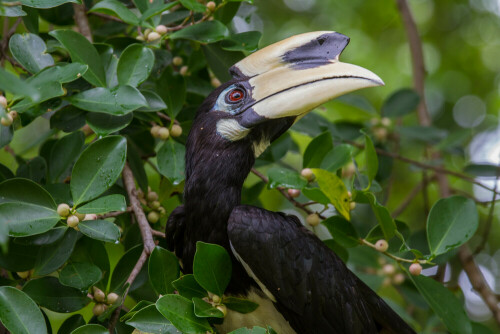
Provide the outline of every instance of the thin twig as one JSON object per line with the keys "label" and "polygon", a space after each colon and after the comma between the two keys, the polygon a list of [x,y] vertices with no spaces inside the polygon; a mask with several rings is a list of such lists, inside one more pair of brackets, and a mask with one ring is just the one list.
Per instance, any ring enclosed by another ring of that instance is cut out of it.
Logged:
{"label": "thin twig", "polygon": [[481,241],[476,249],[473,254],[476,255],[483,250],[489,237],[494,215],[496,200],[496,196],[497,196],[496,192],[499,179],[499,175],[497,174],[495,181],[494,191],[487,219],[486,224],[484,231],[482,235]]}
{"label": "thin twig", "polygon": [[133,212],[132,207],[127,207],[125,211],[118,211],[110,212],[105,214],[99,215],[97,215],[97,219],[104,219],[114,217],[116,217],[123,214],[127,212]]}
{"label": "thin twig", "polygon": [[123,176],[124,185],[125,185],[132,209],[137,220],[143,240],[145,252],[150,255],[155,246],[151,232],[151,229],[141,205],[141,204],[137,196],[137,191],[135,185],[133,174],[128,164],[125,164],[122,174]]}
{"label": "thin twig", "polygon": [[[386,251],[384,252],[380,252],[387,256],[399,262],[413,263],[428,264],[429,264],[429,261],[425,260],[409,259],[402,258],[394,255]],[[359,241],[360,243],[369,247],[373,249],[377,250],[377,246],[373,244],[364,239],[360,238]]]}
{"label": "thin twig", "polygon": [[[168,122],[172,123],[172,119],[167,115],[163,113],[159,112],[157,112],[157,115],[161,118],[162,118]],[[176,120],[174,120],[174,124],[179,124],[177,125],[181,124]]]}
{"label": "thin twig", "polygon": [[90,12],[89,14],[99,17],[109,20],[116,21],[116,22],[125,23],[124,21],[119,18],[109,15],[97,12]]}
{"label": "thin twig", "polygon": [[166,238],[166,237],[165,233],[155,230],[151,228],[151,232],[153,236],[157,236],[161,238]]}
{"label": "thin twig", "polygon": [[85,6],[84,4],[78,4],[74,3],[73,5],[75,22],[78,27],[79,32],[88,39],[91,43],[93,42],[92,35],[88,20],[86,13]]}

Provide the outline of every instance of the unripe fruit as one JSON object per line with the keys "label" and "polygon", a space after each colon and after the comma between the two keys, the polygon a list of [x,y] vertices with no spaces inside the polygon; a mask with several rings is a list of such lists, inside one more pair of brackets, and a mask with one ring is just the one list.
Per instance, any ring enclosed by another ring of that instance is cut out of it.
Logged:
{"label": "unripe fruit", "polygon": [[183,58],[178,56],[177,56],[172,59],[172,61],[173,65],[177,66],[181,66],[183,63]]}
{"label": "unripe fruit", "polygon": [[180,125],[176,124],[173,124],[171,128],[170,133],[172,137],[177,137],[181,136],[182,132],[182,127]]}
{"label": "unripe fruit", "polygon": [[296,198],[300,196],[300,190],[298,189],[288,189],[288,195],[293,198]]}
{"label": "unripe fruit", "polygon": [[73,215],[72,215],[67,218],[67,225],[70,227],[76,227],[79,223],[80,220],[79,220],[77,216]]}
{"label": "unripe fruit", "polygon": [[84,221],[95,220],[97,219],[97,215],[95,214],[86,214],[84,220]]}
{"label": "unripe fruit", "polygon": [[349,208],[351,211],[355,209],[356,205],[356,203],[354,202],[350,202],[349,207]]}
{"label": "unripe fruit", "polygon": [[382,269],[383,273],[390,276],[394,274],[396,271],[396,269],[394,265],[390,264],[385,264]]}
{"label": "unripe fruit", "polygon": [[75,211],[74,215],[77,216],[80,221],[83,221],[84,220],[86,215],[85,214],[79,213]]}
{"label": "unripe fruit", "polygon": [[221,302],[221,300],[220,296],[216,295],[213,295],[211,299],[212,299],[213,302],[217,304]]}
{"label": "unripe fruit", "polygon": [[143,35],[147,40],[148,35],[152,32],[152,29],[148,28],[144,31]]}
{"label": "unripe fruit", "polygon": [[158,25],[155,29],[157,33],[159,33],[161,35],[165,34],[168,30],[168,28],[164,25]]}
{"label": "unripe fruit", "polygon": [[119,298],[119,296],[115,293],[109,293],[107,296],[107,303],[110,304],[114,304]]}
{"label": "unripe fruit", "polygon": [[11,115],[10,114],[6,114],[1,118],[0,123],[4,126],[9,126],[13,123],[13,119]]}
{"label": "unripe fruit", "polygon": [[138,35],[136,38],[136,40],[143,41],[145,41],[145,37],[141,35]]}
{"label": "unripe fruit", "polygon": [[159,200],[158,199],[158,194],[156,192],[152,191],[148,192],[147,196],[147,200],[151,202]]}
{"label": "unripe fruit", "polygon": [[0,95],[0,104],[3,108],[7,108],[8,104],[7,99],[2,95]]}
{"label": "unripe fruit", "polygon": [[221,84],[220,80],[216,78],[212,78],[211,81],[211,85],[216,88],[220,86]]}
{"label": "unripe fruit", "polygon": [[17,274],[21,279],[25,279],[29,277],[31,272],[32,271],[26,271],[22,272],[17,272]]}
{"label": "unripe fruit", "polygon": [[382,127],[377,127],[373,129],[374,138],[375,137],[378,141],[382,141],[382,142],[386,140],[388,135],[388,131],[386,128]]}
{"label": "unripe fruit", "polygon": [[97,304],[93,307],[92,311],[95,316],[99,316],[105,312],[106,308],[107,307],[103,304]]}
{"label": "unripe fruit", "polygon": [[317,213],[313,213],[313,214],[308,215],[306,219],[307,224],[309,224],[311,226],[315,226],[319,225],[320,221],[320,218],[318,214]]}
{"label": "unripe fruit", "polygon": [[381,252],[385,252],[387,251],[389,246],[387,241],[383,239],[379,239],[375,244],[375,247],[377,251]]}
{"label": "unripe fruit", "polygon": [[166,213],[166,212],[165,208],[160,206],[157,211],[158,211],[160,215],[165,215]]}
{"label": "unripe fruit", "polygon": [[179,69],[179,73],[183,76],[185,76],[187,74],[188,70],[188,66],[182,66],[180,70]]}
{"label": "unripe fruit", "polygon": [[386,127],[390,127],[392,124],[392,123],[391,119],[390,119],[386,117],[385,117],[381,119],[381,124]]}
{"label": "unripe fruit", "polygon": [[16,119],[18,116],[18,112],[14,110],[11,110],[9,113],[10,116],[14,119]]}
{"label": "unripe fruit", "polygon": [[150,203],[149,207],[154,210],[157,210],[161,205],[159,201],[154,201]]}
{"label": "unripe fruit", "polygon": [[93,296],[94,300],[98,302],[104,302],[106,297],[104,292],[98,288],[94,287],[94,291]]}
{"label": "unripe fruit", "polygon": [[342,169],[342,177],[345,178],[349,178],[353,176],[355,174],[356,170],[354,164],[351,162]]}
{"label": "unripe fruit", "polygon": [[228,315],[227,314],[227,307],[224,305],[218,305],[216,308],[223,313],[224,316]]}
{"label": "unripe fruit", "polygon": [[213,1],[209,1],[206,5],[207,9],[212,12],[216,9],[216,3]]}
{"label": "unripe fruit", "polygon": [[397,285],[398,285],[402,284],[405,280],[405,275],[401,273],[396,274],[393,278],[393,283]]}
{"label": "unripe fruit", "polygon": [[312,181],[314,178],[315,177],[313,171],[309,168],[305,168],[301,171],[301,175],[306,179],[309,181]]}
{"label": "unripe fruit", "polygon": [[70,208],[68,204],[64,203],[62,203],[58,205],[57,210],[58,215],[62,217],[66,217],[68,216],[70,212]]}
{"label": "unripe fruit", "polygon": [[147,38],[148,42],[151,42],[156,40],[162,37],[161,36],[159,33],[155,32],[151,32],[151,33],[147,35],[149,36]]}
{"label": "unripe fruit", "polygon": [[377,118],[374,118],[370,119],[370,124],[374,126],[375,125],[379,124],[380,120]]}
{"label": "unripe fruit", "polygon": [[159,218],[160,218],[159,214],[155,211],[151,211],[150,213],[149,211],[147,218],[150,223],[154,224],[154,223],[158,222]]}
{"label": "unripe fruit", "polygon": [[409,270],[412,275],[417,276],[421,274],[422,270],[422,266],[418,263],[414,263],[410,265]]}
{"label": "unripe fruit", "polygon": [[162,140],[167,140],[169,136],[170,133],[168,129],[164,127],[161,127],[158,132],[158,137]]}
{"label": "unripe fruit", "polygon": [[159,136],[159,132],[162,127],[158,126],[159,125],[154,125],[150,130],[151,135],[156,138],[160,137]]}

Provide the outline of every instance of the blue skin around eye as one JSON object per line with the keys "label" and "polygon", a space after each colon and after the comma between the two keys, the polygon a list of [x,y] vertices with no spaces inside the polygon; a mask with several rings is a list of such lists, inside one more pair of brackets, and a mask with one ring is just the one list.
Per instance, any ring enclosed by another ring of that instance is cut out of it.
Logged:
{"label": "blue skin around eye", "polygon": [[225,98],[228,92],[238,87],[236,85],[232,85],[224,90],[219,96],[214,106],[213,110],[223,111],[233,115],[237,114],[241,106],[240,104],[230,104],[226,103]]}

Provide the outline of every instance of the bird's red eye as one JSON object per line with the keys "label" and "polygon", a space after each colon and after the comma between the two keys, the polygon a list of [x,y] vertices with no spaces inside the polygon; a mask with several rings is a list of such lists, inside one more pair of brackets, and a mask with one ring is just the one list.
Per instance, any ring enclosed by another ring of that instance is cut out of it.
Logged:
{"label": "bird's red eye", "polygon": [[240,89],[234,89],[230,91],[227,96],[229,102],[237,102],[244,98],[244,92]]}

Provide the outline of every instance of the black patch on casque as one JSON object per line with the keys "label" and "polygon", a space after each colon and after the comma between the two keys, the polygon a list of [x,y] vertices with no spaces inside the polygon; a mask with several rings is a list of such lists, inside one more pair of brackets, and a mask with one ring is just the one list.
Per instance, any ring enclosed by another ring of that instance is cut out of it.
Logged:
{"label": "black patch on casque", "polygon": [[339,33],[336,32],[324,34],[316,38],[305,44],[287,52],[282,57],[283,61],[291,64],[294,69],[308,69],[328,64],[333,59],[340,55],[348,44],[350,39],[346,36]]}
{"label": "black patch on casque", "polygon": [[[268,120],[267,118],[258,114],[250,107],[251,108],[247,108],[241,115],[241,118],[238,120],[240,125],[247,128],[252,128],[259,124],[263,123]],[[256,103],[252,103],[252,105],[254,104]]]}

